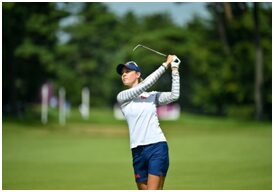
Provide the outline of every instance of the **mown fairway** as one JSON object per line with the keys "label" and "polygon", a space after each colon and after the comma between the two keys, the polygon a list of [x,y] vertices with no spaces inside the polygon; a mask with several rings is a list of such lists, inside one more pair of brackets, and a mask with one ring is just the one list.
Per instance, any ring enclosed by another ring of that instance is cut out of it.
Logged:
{"label": "mown fairway", "polygon": [[[113,119],[111,111],[97,110],[91,112],[91,118],[90,122],[79,121],[79,117],[74,113],[65,127],[59,126],[55,120],[45,127],[38,122],[10,121],[3,119],[2,142],[2,189],[9,189],[130,189],[136,189],[134,181],[127,127],[125,122],[117,121]],[[164,189],[272,189],[272,136],[271,123],[265,123],[247,122],[230,119],[196,116],[183,113],[179,121],[173,122],[160,122],[168,140],[170,153],[170,167]]]}

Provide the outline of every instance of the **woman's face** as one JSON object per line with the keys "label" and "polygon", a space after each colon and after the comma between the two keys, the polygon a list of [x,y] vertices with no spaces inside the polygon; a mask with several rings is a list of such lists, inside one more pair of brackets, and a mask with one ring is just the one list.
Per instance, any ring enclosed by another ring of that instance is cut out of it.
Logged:
{"label": "woman's face", "polygon": [[132,87],[138,84],[138,80],[140,76],[140,73],[126,68],[125,66],[122,70],[122,73],[121,78],[124,85],[128,87]]}

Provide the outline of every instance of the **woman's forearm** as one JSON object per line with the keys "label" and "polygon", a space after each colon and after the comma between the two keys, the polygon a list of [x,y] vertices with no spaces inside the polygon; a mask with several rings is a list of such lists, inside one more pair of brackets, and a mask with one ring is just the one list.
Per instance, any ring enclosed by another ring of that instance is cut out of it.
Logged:
{"label": "woman's forearm", "polygon": [[158,105],[164,105],[175,101],[178,100],[178,99],[180,95],[180,78],[179,73],[177,68],[172,68],[172,83],[171,92],[159,92],[158,95]]}
{"label": "woman's forearm", "polygon": [[160,66],[158,69],[151,74],[143,81],[136,86],[127,90],[125,90],[121,92],[117,95],[117,100],[119,104],[122,104],[135,98],[141,94],[141,93],[145,91],[149,88],[156,83],[156,82],[165,71],[166,70],[164,66]]}

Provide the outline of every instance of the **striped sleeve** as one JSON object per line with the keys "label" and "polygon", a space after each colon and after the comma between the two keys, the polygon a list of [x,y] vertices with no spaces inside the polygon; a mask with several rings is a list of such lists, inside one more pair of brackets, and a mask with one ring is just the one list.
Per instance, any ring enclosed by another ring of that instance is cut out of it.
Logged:
{"label": "striped sleeve", "polygon": [[149,88],[156,83],[156,82],[161,76],[165,71],[165,67],[161,66],[158,69],[151,74],[143,81],[136,86],[132,88],[122,91],[117,95],[117,100],[120,105],[130,101],[138,96]]}
{"label": "striped sleeve", "polygon": [[168,104],[177,100],[179,100],[178,99],[180,95],[180,80],[179,73],[177,72],[172,72],[172,87],[171,92],[159,92],[156,98],[157,98],[157,101],[158,105],[163,105]]}

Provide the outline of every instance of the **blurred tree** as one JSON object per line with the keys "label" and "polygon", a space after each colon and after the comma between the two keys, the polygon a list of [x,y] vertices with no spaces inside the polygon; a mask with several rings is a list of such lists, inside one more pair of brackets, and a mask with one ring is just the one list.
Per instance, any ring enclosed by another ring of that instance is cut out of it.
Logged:
{"label": "blurred tree", "polygon": [[[3,3],[3,100],[4,106],[11,106],[14,110],[17,101],[30,102],[35,100],[41,83],[48,79],[52,79],[57,86],[65,86],[68,99],[75,105],[80,103],[81,95],[81,90],[85,85],[91,89],[91,106],[112,106],[116,101],[116,94],[124,88],[115,70],[118,63],[123,63],[129,60],[135,60],[142,69],[143,79],[163,62],[165,58],[140,48],[133,53],[131,49],[138,44],[143,44],[167,54],[177,54],[182,60],[180,71],[181,77],[181,96],[179,100],[183,110],[222,115],[233,115],[250,117],[260,110],[258,118],[266,115],[270,120],[272,112],[272,46],[271,42],[272,34],[272,8],[269,4],[257,3],[261,6],[258,13],[250,3],[242,2],[233,3],[227,2],[219,3],[211,2],[208,6],[211,17],[207,19],[196,16],[185,26],[178,26],[172,20],[169,14],[161,13],[141,17],[129,12],[122,17],[117,16],[108,10],[105,4],[99,3]],[[254,98],[254,89],[255,75],[258,71],[253,65],[256,58],[256,51],[254,31],[260,39],[257,43],[257,55],[262,58],[259,65],[262,77],[256,89],[261,91],[260,101]],[[151,90],[166,91],[170,90],[171,79],[169,72],[165,74]],[[260,106],[256,109],[255,102]]]}
{"label": "blurred tree", "polygon": [[38,98],[37,94],[41,84],[54,74],[49,73],[48,68],[48,63],[54,63],[54,51],[57,40],[56,33],[58,26],[59,19],[66,15],[65,12],[57,10],[55,4],[51,3],[13,3],[3,2],[3,60],[3,99],[4,113],[18,114],[25,103],[32,102]]}
{"label": "blurred tree", "polygon": [[261,44],[260,28],[259,11],[259,3],[254,2],[253,14],[254,18],[255,40],[256,51],[255,72],[255,105],[256,119],[261,120],[263,115],[263,102],[262,97],[263,83],[263,54]]}
{"label": "blurred tree", "polygon": [[226,29],[225,24],[225,19],[223,15],[224,12],[225,14],[225,15],[230,21],[232,17],[232,15],[230,3],[221,3],[217,2],[219,3],[213,3],[209,4],[209,9],[210,7],[214,16],[214,19],[216,22],[219,34],[219,37],[223,45],[224,52],[228,55],[230,55],[230,47],[228,42]]}
{"label": "blurred tree", "polygon": [[[209,9],[213,16],[209,22],[205,22],[195,19],[188,24],[188,31],[192,31],[191,37],[192,47],[196,45],[203,45],[203,47],[198,47],[189,50],[189,55],[191,58],[190,64],[192,73],[194,80],[192,102],[195,106],[206,112],[221,114],[232,114],[246,116],[250,118],[255,112],[254,98],[252,92],[254,92],[254,79],[255,69],[252,64],[255,60],[254,31],[252,7],[244,3],[230,3],[230,8],[226,8],[227,3],[209,3]],[[270,30],[271,32],[271,25],[267,27],[267,23],[271,21],[269,14],[272,8],[265,5],[261,12],[260,22],[264,23],[264,28],[260,30],[262,35],[263,49],[267,51],[263,56],[269,58],[271,49],[268,43],[271,39]],[[264,80],[264,84],[268,84],[271,80],[269,71],[263,70],[268,74],[266,79]],[[269,84],[262,94],[266,97],[271,91]],[[267,68],[271,67],[271,60],[263,60]],[[270,98],[268,101],[261,105],[266,106],[271,105]],[[230,14],[225,12],[231,10]],[[203,78],[198,76],[203,75]],[[272,113],[267,112],[268,115]]]}
{"label": "blurred tree", "polygon": [[78,21],[72,25],[68,25],[63,29],[70,37],[67,43],[59,45],[57,56],[57,65],[55,65],[55,70],[57,73],[57,77],[58,85],[66,87],[68,97],[73,104],[79,104],[81,99],[80,95],[82,87],[86,86],[90,88],[91,92],[91,106],[108,106],[111,96],[111,79],[109,75],[110,73],[111,65],[113,65],[113,57],[119,48],[116,43],[119,42],[119,37],[116,31],[118,24],[117,18],[111,13],[110,13],[105,5],[101,3],[82,3],[82,6],[74,16],[77,17]]}

